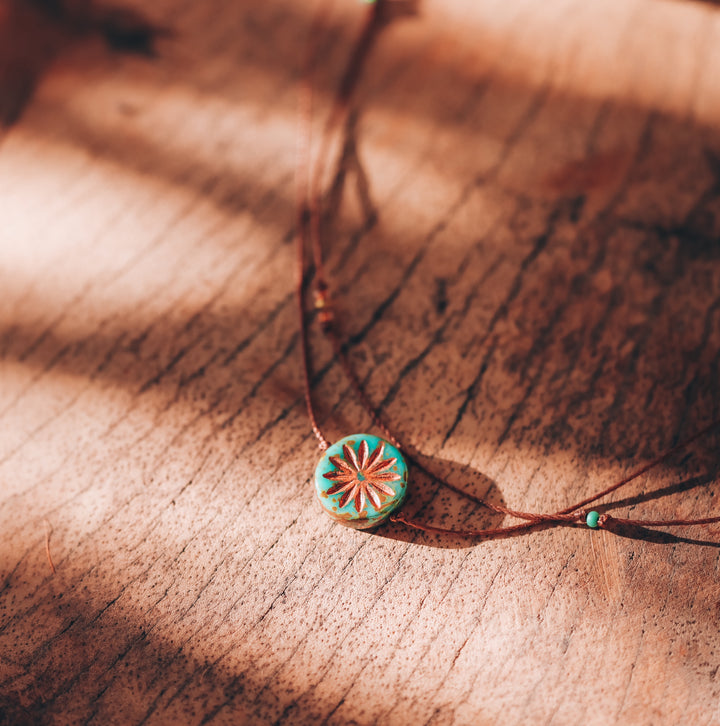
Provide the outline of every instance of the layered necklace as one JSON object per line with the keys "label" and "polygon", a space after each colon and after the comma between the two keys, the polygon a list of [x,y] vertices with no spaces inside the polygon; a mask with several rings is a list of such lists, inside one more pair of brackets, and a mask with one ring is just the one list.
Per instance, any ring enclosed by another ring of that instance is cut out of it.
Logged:
{"label": "layered necklace", "polygon": [[[341,341],[325,271],[322,237],[323,215],[323,178],[332,135],[346,120],[352,96],[376,36],[389,19],[391,1],[377,0],[368,7],[364,26],[354,45],[338,87],[334,103],[325,124],[314,165],[311,152],[313,77],[318,45],[314,40],[321,31],[324,15],[322,2],[312,24],[301,94],[298,154],[296,173],[297,197],[297,300],[301,338],[304,395],[309,421],[321,453],[314,477],[316,495],[324,511],[335,520],[358,529],[370,529],[390,521],[421,531],[473,538],[491,538],[549,526],[584,526],[611,530],[631,526],[648,528],[713,524],[720,522],[720,516],[692,519],[639,520],[615,517],[588,507],[648,472],[720,425],[720,418],[617,482],[554,513],[523,512],[490,502],[434,474],[421,463],[390,429],[370,400],[347,355],[348,346]],[[382,436],[366,433],[356,433],[331,441],[320,426],[313,401],[306,296],[312,283],[314,320],[319,325],[356,397]],[[405,506],[412,498],[408,496],[410,470],[423,473],[437,483],[473,503],[495,513],[517,519],[518,523],[483,529],[449,529],[418,520],[405,512]]]}

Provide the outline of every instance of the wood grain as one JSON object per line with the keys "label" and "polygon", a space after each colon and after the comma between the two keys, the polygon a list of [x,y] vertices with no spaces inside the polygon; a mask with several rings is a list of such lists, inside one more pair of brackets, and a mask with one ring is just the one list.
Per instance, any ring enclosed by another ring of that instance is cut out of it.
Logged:
{"label": "wood grain", "polygon": [[[326,519],[313,500],[311,478],[317,455],[304,410],[293,285],[294,158],[298,69],[312,8],[306,2],[162,2],[126,4],[172,34],[159,39],[155,58],[117,54],[94,32],[52,46],[0,147],[0,723],[100,724],[720,724],[719,533],[716,527],[661,533],[560,528],[484,543],[418,535],[393,525],[371,534],[346,529]],[[524,510],[552,511],[615,480],[720,414],[720,14],[713,4],[679,0],[545,0],[425,0],[414,18],[400,18],[383,31],[362,82],[336,190],[338,206],[327,250],[343,336],[370,396],[431,469],[474,491]],[[615,497],[612,512],[650,518],[717,514],[718,438],[716,434]],[[326,343],[314,336],[314,389],[323,423],[335,438],[369,426]],[[316,86],[321,119],[364,11],[362,4],[340,3],[332,14]],[[408,511],[445,526],[500,524],[416,475]],[[14,80],[12,63],[0,76]]]}

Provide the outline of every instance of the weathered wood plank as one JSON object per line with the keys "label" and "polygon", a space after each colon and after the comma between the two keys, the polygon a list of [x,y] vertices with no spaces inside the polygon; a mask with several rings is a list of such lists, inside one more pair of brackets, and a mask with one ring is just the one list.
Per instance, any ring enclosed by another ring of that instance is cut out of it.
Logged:
{"label": "weathered wood plank", "polygon": [[[0,150],[0,723],[639,723],[718,724],[718,529],[628,536],[566,528],[478,544],[416,535],[393,525],[371,536],[327,522],[313,500],[310,478],[317,455],[303,409],[293,286],[294,155],[298,64],[312,9],[301,3],[163,2],[139,9],[173,34],[158,39],[155,59],[117,54],[91,26],[41,24],[48,44],[21,105],[7,44],[0,71],[0,109],[8,109]],[[383,32],[361,85],[340,203],[329,246],[329,267],[345,339],[370,396],[434,470],[510,506],[548,512],[613,481],[720,414],[720,16],[713,4],[664,0],[564,1],[427,0],[413,19],[398,20]],[[718,437],[710,437],[617,497],[618,511],[638,516],[704,516],[717,506]],[[327,345],[313,336],[320,417],[334,437],[369,425]],[[326,108],[364,7],[347,3],[336,8],[318,81],[318,104]],[[497,522],[416,476],[410,507],[446,526]],[[0,2],[0,32],[7,33],[19,10]],[[45,556],[46,521],[56,574]]]}

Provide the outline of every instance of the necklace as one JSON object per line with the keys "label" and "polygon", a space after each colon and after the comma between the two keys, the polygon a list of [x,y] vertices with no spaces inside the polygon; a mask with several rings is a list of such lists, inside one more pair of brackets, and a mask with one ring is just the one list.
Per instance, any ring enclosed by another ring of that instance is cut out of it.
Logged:
{"label": "necklace", "polygon": [[[311,165],[312,77],[315,60],[315,47],[309,43],[300,109],[300,125],[296,175],[297,193],[297,300],[301,341],[305,404],[311,427],[322,453],[314,476],[316,495],[323,509],[335,520],[358,529],[371,529],[389,520],[425,532],[480,538],[492,538],[549,526],[584,526],[611,530],[620,527],[657,527],[702,525],[720,522],[720,516],[696,519],[635,520],[615,517],[586,507],[635,480],[719,426],[720,419],[714,421],[688,439],[676,445],[614,484],[554,513],[535,513],[516,510],[489,502],[435,475],[419,462],[391,431],[368,397],[347,355],[347,349],[338,336],[324,268],[323,246],[321,240],[322,212],[322,180],[332,133],[347,115],[350,101],[375,38],[389,18],[387,0],[377,0],[368,8],[365,24],[354,46],[341,79],[333,106],[325,124],[315,167]],[[312,398],[311,363],[305,302],[307,286],[313,276],[315,317],[356,397],[384,438],[365,433],[351,434],[331,443],[319,425]],[[419,521],[406,515],[402,508],[408,497],[409,466],[429,476],[432,480],[469,501],[496,513],[519,519],[521,523],[487,529],[448,529]],[[324,6],[322,2],[311,27],[311,39],[321,30]],[[308,266],[306,258],[309,247],[312,257],[312,269]]]}

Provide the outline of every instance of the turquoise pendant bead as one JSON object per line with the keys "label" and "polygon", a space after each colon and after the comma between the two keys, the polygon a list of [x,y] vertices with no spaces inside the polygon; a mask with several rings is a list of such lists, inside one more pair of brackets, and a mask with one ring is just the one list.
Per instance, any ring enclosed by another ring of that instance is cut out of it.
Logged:
{"label": "turquoise pendant bead", "polygon": [[593,510],[588,513],[586,517],[586,523],[588,527],[593,528],[597,528],[598,526],[600,516],[598,512]]}
{"label": "turquoise pendant bead", "polygon": [[332,518],[348,526],[359,529],[372,528],[382,523],[401,505],[406,495],[408,471],[406,463],[398,449],[387,441],[369,434],[356,434],[342,438],[327,449],[318,463],[315,474],[316,493],[323,508]]}

